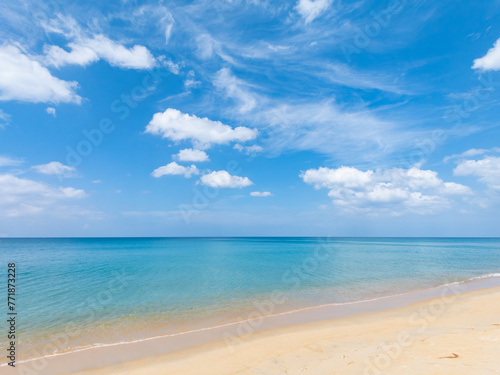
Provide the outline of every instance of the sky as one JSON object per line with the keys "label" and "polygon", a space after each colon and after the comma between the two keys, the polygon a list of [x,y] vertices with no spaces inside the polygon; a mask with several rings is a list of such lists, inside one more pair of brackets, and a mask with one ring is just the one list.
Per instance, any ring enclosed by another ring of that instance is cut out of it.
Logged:
{"label": "sky", "polygon": [[273,2],[262,0],[166,1],[22,1],[0,3],[0,237],[93,236],[500,236],[500,135],[499,123],[500,76],[500,1],[378,1],[300,0]]}

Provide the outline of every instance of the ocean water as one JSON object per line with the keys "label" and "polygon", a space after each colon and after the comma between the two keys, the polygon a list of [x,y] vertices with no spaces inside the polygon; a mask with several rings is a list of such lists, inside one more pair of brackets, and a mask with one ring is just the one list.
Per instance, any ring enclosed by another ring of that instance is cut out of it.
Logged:
{"label": "ocean water", "polygon": [[[18,335],[21,345],[20,360],[72,350],[88,346],[130,341],[150,337],[194,330],[244,319],[254,312],[269,314],[328,303],[339,303],[381,297],[500,273],[500,239],[434,238],[83,238],[79,239],[0,239],[0,252],[3,280],[7,280],[7,264],[15,262],[17,274],[16,306]],[[3,321],[2,330],[7,329]]]}

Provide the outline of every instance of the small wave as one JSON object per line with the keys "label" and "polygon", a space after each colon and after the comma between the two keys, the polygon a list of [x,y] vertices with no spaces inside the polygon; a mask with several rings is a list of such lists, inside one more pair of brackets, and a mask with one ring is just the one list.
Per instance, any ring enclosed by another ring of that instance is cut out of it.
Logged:
{"label": "small wave", "polygon": [[479,279],[483,279],[496,277],[500,277],[500,273],[493,273],[489,274],[473,277],[467,280],[470,281]]}

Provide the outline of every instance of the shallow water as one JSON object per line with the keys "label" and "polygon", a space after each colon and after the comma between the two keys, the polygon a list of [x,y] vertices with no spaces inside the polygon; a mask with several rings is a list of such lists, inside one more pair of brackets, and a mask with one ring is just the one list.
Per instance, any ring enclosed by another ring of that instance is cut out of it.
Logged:
{"label": "shallow water", "polygon": [[191,330],[245,319],[255,312],[266,315],[314,305],[362,300],[471,279],[500,272],[500,239],[384,238],[108,238],[100,239],[0,239],[0,258],[6,280],[7,263],[15,262],[17,273],[17,294],[18,330],[23,349],[19,356],[20,360],[100,343],[113,343]]}

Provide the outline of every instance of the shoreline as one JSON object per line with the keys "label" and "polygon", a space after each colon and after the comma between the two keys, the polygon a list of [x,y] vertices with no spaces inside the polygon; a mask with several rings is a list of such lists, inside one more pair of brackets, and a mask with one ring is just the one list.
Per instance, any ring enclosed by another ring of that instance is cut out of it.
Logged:
{"label": "shoreline", "polygon": [[441,285],[440,286],[358,301],[326,304],[267,315],[257,313],[254,318],[183,332],[123,342],[108,344],[99,344],[69,351],[56,353],[24,361],[18,362],[17,367],[36,369],[39,374],[59,374],[94,370],[117,365],[132,361],[138,361],[148,358],[170,355],[217,343],[225,342],[224,346],[238,344],[241,340],[245,341],[247,336],[283,329],[292,329],[299,326],[349,317],[364,315],[369,316],[376,313],[391,311],[427,301],[452,295],[461,295],[471,292],[493,288],[500,288],[500,278],[497,273],[473,278],[469,280]]}

